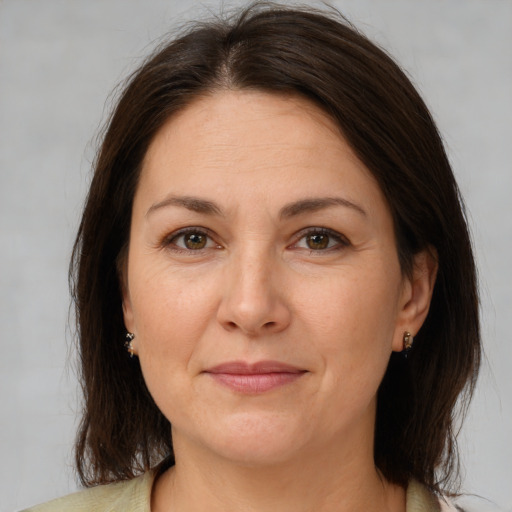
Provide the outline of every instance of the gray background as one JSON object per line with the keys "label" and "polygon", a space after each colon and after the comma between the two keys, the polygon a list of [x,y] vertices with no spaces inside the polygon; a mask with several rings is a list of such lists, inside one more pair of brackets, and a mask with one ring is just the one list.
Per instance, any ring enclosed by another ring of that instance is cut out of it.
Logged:
{"label": "gray background", "polygon": [[[218,2],[109,0],[0,0],[0,455],[0,510],[12,510],[74,491],[71,450],[78,401],[68,316],[67,264],[96,146],[95,137],[105,113],[105,100],[113,88],[145,55],[154,41],[175,24],[204,14],[206,5],[219,12]],[[484,344],[487,355],[476,396],[460,438],[466,476],[463,491],[484,496],[512,511],[512,345],[509,334],[512,299],[512,3],[508,0],[348,0],[332,2],[365,32],[386,48],[402,63],[426,99],[443,133],[458,180],[467,202],[480,269]],[[482,501],[479,511],[493,508]]]}

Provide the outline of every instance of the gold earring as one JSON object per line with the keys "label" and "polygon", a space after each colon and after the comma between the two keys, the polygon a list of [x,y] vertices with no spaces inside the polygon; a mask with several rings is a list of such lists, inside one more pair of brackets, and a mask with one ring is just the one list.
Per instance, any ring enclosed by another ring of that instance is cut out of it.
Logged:
{"label": "gold earring", "polygon": [[410,332],[406,331],[403,336],[403,349],[406,353],[407,352],[411,349],[412,346],[414,341],[414,337],[413,336]]}
{"label": "gold earring", "polygon": [[125,345],[126,348],[131,358],[133,358],[135,354],[135,350],[133,346],[133,340],[136,336],[132,333],[128,332],[125,337],[126,338]]}

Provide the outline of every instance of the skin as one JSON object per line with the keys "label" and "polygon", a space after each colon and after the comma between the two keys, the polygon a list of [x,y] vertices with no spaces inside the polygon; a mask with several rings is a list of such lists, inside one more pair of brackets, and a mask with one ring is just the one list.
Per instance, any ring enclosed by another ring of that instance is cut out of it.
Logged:
{"label": "skin", "polygon": [[[158,479],[153,489],[152,510],[292,511],[405,510],[404,491],[384,481],[373,464],[373,446],[376,394],[392,351],[402,351],[403,331],[418,332],[427,314],[435,276],[435,266],[425,253],[417,254],[412,278],[403,276],[398,261],[392,219],[386,202],[375,180],[343,139],[333,122],[308,100],[259,92],[221,91],[197,100],[168,121],[155,137],[145,157],[133,208],[128,257],[124,275],[124,313],[127,330],[135,334],[134,346],[149,390],[158,406],[171,423],[177,464]],[[268,359],[292,365],[302,372],[297,379],[264,392],[240,392],[219,382],[206,371],[216,365],[236,360],[251,363]]]}

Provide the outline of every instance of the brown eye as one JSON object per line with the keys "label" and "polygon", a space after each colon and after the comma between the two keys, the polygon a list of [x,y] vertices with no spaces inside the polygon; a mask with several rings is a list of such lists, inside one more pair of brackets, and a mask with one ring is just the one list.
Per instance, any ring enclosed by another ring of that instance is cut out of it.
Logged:
{"label": "brown eye", "polygon": [[207,236],[203,234],[199,233],[189,233],[183,236],[183,242],[186,248],[192,250],[199,250],[205,248],[208,240]]}
{"label": "brown eye", "polygon": [[326,249],[329,245],[330,238],[329,235],[321,233],[314,233],[306,236],[306,243],[309,249],[315,250],[319,250]]}
{"label": "brown eye", "polygon": [[307,250],[311,253],[332,253],[336,251],[342,251],[351,245],[349,240],[345,236],[338,232],[331,229],[320,227],[311,227],[302,231],[302,235],[297,242],[293,244],[293,248],[298,249],[303,249]]}
{"label": "brown eye", "polygon": [[179,252],[191,252],[211,249],[219,246],[215,244],[213,240],[207,232],[195,228],[179,230],[178,232],[171,235],[163,241],[163,245],[171,250],[175,250]]}

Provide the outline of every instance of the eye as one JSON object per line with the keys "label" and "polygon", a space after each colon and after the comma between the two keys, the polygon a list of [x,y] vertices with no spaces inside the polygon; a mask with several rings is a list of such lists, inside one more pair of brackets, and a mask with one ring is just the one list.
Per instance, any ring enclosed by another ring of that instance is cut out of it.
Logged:
{"label": "eye", "polygon": [[178,237],[183,240],[183,244],[187,249],[194,250],[203,249],[207,245],[208,239],[204,234],[200,233],[189,233]]}
{"label": "eye", "polygon": [[308,248],[315,250],[321,250],[325,249],[329,247],[330,239],[329,235],[321,233],[314,233],[306,236],[305,241]]}
{"label": "eye", "polygon": [[212,239],[207,232],[204,231],[197,228],[188,228],[174,233],[167,237],[164,241],[165,246],[177,251],[198,251],[205,249],[219,247]]}
{"label": "eye", "polygon": [[298,242],[294,244],[294,248],[300,248],[307,249],[311,251],[321,251],[340,249],[349,246],[350,242],[341,234],[329,229],[321,228],[312,228],[303,233]]}

